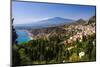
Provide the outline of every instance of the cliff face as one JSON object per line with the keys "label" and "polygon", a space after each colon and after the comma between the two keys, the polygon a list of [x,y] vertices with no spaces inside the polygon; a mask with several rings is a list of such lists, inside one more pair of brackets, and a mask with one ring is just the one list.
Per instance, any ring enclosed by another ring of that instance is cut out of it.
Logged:
{"label": "cliff face", "polygon": [[89,19],[88,24],[95,23],[96,23],[96,16],[93,16]]}
{"label": "cliff face", "polygon": [[14,17],[12,20],[12,42],[13,46],[15,44],[17,44],[16,38],[17,40],[18,35],[17,35],[13,25]]}
{"label": "cliff face", "polygon": [[14,48],[17,46],[17,41],[16,40],[18,36],[16,33],[16,32],[13,25],[14,17],[12,20],[12,65],[13,67],[20,64],[21,58],[20,60],[20,56],[18,52],[18,49]]}

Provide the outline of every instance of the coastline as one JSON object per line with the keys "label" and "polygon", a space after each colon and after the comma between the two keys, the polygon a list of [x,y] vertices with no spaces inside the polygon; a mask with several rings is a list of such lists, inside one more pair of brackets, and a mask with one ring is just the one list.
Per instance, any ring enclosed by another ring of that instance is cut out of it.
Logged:
{"label": "coastline", "polygon": [[17,28],[16,32],[18,36],[19,37],[15,40],[17,40],[19,44],[25,42],[30,41],[28,40],[33,40],[32,35],[33,34],[29,32],[31,31],[25,30],[18,30]]}
{"label": "coastline", "polygon": [[27,32],[30,39],[31,40],[33,40],[32,36],[33,38],[33,36],[34,35],[27,30],[23,30],[26,32]]}

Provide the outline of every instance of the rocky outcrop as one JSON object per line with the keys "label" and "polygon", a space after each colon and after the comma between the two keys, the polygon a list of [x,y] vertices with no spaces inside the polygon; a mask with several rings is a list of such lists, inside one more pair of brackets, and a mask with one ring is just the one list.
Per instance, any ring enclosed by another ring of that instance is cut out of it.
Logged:
{"label": "rocky outcrop", "polygon": [[17,40],[18,35],[17,35],[13,25],[14,17],[12,20],[12,42],[13,46],[15,44],[17,44],[16,38]]}
{"label": "rocky outcrop", "polygon": [[14,47],[18,46],[17,45],[17,41],[16,40],[18,36],[16,33],[16,32],[13,25],[14,17],[12,20],[12,67],[14,67],[20,64],[21,59],[20,58],[20,54],[19,56],[18,49]]}
{"label": "rocky outcrop", "polygon": [[94,16],[90,18],[88,22],[88,24],[95,23],[96,23],[96,16]]}

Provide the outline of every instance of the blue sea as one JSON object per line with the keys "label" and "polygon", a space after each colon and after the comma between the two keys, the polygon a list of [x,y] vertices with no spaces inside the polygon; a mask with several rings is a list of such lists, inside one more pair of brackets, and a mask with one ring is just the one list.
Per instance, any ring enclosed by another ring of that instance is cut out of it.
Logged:
{"label": "blue sea", "polygon": [[24,42],[26,42],[30,40],[30,37],[28,36],[28,32],[27,32],[23,30],[16,30],[16,32],[18,36],[17,40],[18,44],[20,44]]}

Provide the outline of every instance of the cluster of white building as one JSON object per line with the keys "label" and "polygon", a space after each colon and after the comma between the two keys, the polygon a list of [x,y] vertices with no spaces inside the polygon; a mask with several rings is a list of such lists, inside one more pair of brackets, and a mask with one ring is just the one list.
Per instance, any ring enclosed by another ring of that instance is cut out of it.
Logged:
{"label": "cluster of white building", "polygon": [[[78,25],[74,26],[76,25],[71,25],[68,29],[72,28],[73,30],[74,28],[77,33],[76,34],[72,36],[68,39],[65,41],[64,40],[65,45],[67,43],[71,44],[73,41],[79,40],[81,43],[83,36],[86,36],[91,35],[95,33],[95,26],[87,25]],[[79,30],[80,30],[80,31],[79,32]]]}

